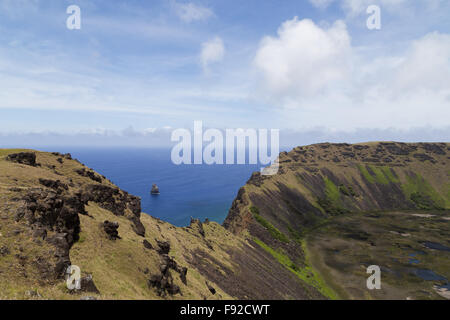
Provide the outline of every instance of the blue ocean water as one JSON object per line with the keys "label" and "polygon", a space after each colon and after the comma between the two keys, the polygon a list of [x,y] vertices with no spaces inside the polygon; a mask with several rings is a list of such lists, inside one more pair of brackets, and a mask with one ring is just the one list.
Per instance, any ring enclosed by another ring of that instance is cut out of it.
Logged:
{"label": "blue ocean water", "polygon": [[[254,171],[260,170],[260,165],[173,165],[170,156],[171,149],[115,148],[111,149],[105,148],[71,148],[52,148],[48,151],[70,152],[72,156],[89,167],[105,176],[122,189],[142,198],[142,211],[178,226],[185,226],[189,224],[191,216],[202,220],[206,218],[219,223],[223,222],[234,199],[240,187],[244,185]],[[150,192],[153,182],[159,186],[161,194],[157,196],[151,196]]]}

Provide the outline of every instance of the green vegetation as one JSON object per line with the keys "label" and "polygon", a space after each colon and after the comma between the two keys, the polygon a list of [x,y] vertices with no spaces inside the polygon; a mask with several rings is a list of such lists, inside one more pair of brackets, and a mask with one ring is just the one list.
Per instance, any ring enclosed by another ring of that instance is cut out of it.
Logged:
{"label": "green vegetation", "polygon": [[285,243],[289,243],[289,238],[275,227],[268,221],[263,218],[259,213],[259,209],[257,207],[253,206],[249,208],[251,212],[256,221],[269,231],[269,232],[274,238],[279,240]]}
{"label": "green vegetation", "polygon": [[341,202],[340,196],[342,189],[334,184],[331,180],[324,176],[325,188],[325,198],[317,198],[317,204],[327,213],[331,215],[337,215],[349,212],[348,210],[342,207]]}
{"label": "green vegetation", "polygon": [[327,213],[334,216],[342,214],[347,213],[350,211],[337,205],[327,198],[318,198],[317,201],[318,205]]}
{"label": "green vegetation", "polygon": [[[390,167],[386,167],[386,166],[381,167],[370,165],[366,166],[362,165],[358,165],[358,167],[361,173],[366,180],[370,183],[377,183],[387,185],[385,184],[394,183],[398,183],[399,181],[394,175]],[[370,170],[373,174],[369,173],[369,168]]]}
{"label": "green vegetation", "polygon": [[387,166],[384,166],[380,168],[388,180],[392,183],[400,183],[400,181],[395,175],[392,168]]}
{"label": "green vegetation", "polygon": [[346,186],[342,184],[342,185],[339,186],[339,190],[343,195],[353,197],[357,196],[357,195],[353,189],[352,186]]}
{"label": "green vegetation", "polygon": [[324,178],[325,186],[325,192],[327,199],[334,203],[339,202],[340,198],[340,193],[339,189],[331,180],[326,177]]}
{"label": "green vegetation", "polygon": [[375,181],[378,183],[386,185],[390,183],[389,179],[387,177],[384,172],[387,170],[383,170],[383,167],[369,166],[369,167],[371,170],[375,175]]}
{"label": "green vegetation", "polygon": [[374,177],[369,173],[366,166],[362,165],[358,165],[358,168],[361,173],[366,180],[370,183],[375,183],[376,181]]}
{"label": "green vegetation", "polygon": [[[296,275],[303,281],[309,285],[317,289],[321,294],[330,299],[338,299],[338,297],[334,291],[329,287],[327,286],[325,282],[319,274],[308,265],[308,260],[305,256],[305,266],[301,267],[297,265],[285,254],[272,248],[259,239],[255,238],[253,240],[262,248],[271,255],[281,264]],[[300,241],[302,245],[304,251],[306,252],[304,243]]]}
{"label": "green vegetation", "polygon": [[297,241],[301,239],[301,233],[293,229],[292,227],[288,226],[289,233],[290,233],[292,239],[297,240]]}
{"label": "green vegetation", "polygon": [[[409,270],[418,269],[430,270],[448,279],[450,275],[449,262],[450,256],[443,251],[431,249],[423,245],[424,240],[441,244],[445,246],[449,235],[448,230],[448,222],[445,218],[449,217],[450,211],[439,211],[435,210],[423,212],[395,210],[395,211],[355,213],[333,217],[328,224],[313,230],[307,236],[307,250],[304,249],[309,265],[317,271],[326,282],[341,298],[352,299],[404,299],[409,296],[415,299],[441,299],[434,288],[435,284],[445,284],[446,280],[438,281],[427,281],[414,274]],[[367,278],[366,267],[375,262],[380,266],[384,266],[391,271],[382,273],[385,292],[376,291],[366,291],[365,282]]]}
{"label": "green vegetation", "polygon": [[255,206],[251,206],[249,210],[251,210],[249,211],[255,215],[259,215],[260,213],[259,208],[258,208]]}
{"label": "green vegetation", "polygon": [[431,210],[435,209],[439,210],[443,210],[444,208],[437,206],[429,196],[427,195],[422,194],[418,192],[414,192],[416,193],[411,194],[410,198],[415,204],[417,208],[424,210]]}
{"label": "green vegetation", "polygon": [[434,188],[419,174],[414,174],[416,175],[407,177],[407,182],[402,185],[403,190],[407,197],[412,200],[419,209],[440,209],[445,208],[446,202]]}

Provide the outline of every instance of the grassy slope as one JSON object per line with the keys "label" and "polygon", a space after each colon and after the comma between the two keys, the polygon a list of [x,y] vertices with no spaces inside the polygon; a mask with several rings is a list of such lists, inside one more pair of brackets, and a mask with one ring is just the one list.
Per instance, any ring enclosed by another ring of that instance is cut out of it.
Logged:
{"label": "grassy slope", "polygon": [[[83,276],[91,273],[95,284],[101,293],[100,295],[90,293],[76,294],[69,293],[63,280],[43,282],[34,265],[38,259],[54,261],[55,248],[46,241],[34,239],[29,225],[23,219],[19,222],[14,222],[14,216],[24,197],[30,189],[47,189],[39,183],[39,178],[58,180],[70,186],[68,193],[84,192],[87,186],[99,183],[76,173],[76,169],[87,168],[77,161],[64,159],[62,164],[56,160],[61,156],[43,152],[35,152],[40,166],[35,167],[9,162],[4,159],[8,154],[26,150],[0,150],[0,248],[7,247],[10,251],[0,258],[0,299],[78,299],[86,294],[102,299],[161,299],[153,288],[147,287],[147,280],[153,275],[159,273],[161,258],[157,251],[144,248],[143,238],[133,231],[130,220],[125,216],[117,216],[92,201],[86,207],[89,216],[79,214],[81,230],[79,239],[70,250],[71,263],[80,267]],[[292,299],[320,297],[318,293],[293,275],[257,245],[253,246],[246,237],[237,236],[215,222],[203,223],[205,237],[201,236],[197,225],[184,228],[178,228],[143,213],[140,219],[146,230],[145,238],[154,248],[158,248],[157,241],[169,241],[171,245],[170,256],[182,267],[187,267],[187,285],[183,284],[178,273],[171,271],[175,284],[179,286],[182,294],[164,297],[167,299],[232,299],[237,297],[259,299],[281,298]],[[108,239],[101,225],[105,220],[118,222],[121,239],[114,241]],[[116,188],[108,179],[102,179],[101,185]],[[25,295],[29,290],[38,292],[40,297]],[[216,294],[211,294],[206,281],[216,290]],[[22,256],[26,259],[22,262],[17,256]],[[16,235],[15,229],[23,230]],[[49,236],[54,233],[49,230]]]}
{"label": "grassy slope", "polygon": [[[355,297],[333,281],[336,277],[330,274],[324,266],[323,257],[315,254],[315,250],[306,250],[313,247],[306,235],[325,226],[337,216],[350,212],[359,212],[383,210],[393,210],[398,208],[417,209],[450,208],[449,164],[447,155],[428,151],[422,144],[391,144],[369,143],[357,146],[326,144],[295,148],[292,152],[280,154],[280,170],[277,175],[261,179],[250,179],[244,188],[245,192],[236,203],[240,203],[239,209],[228,217],[225,225],[234,232],[238,234],[247,229],[257,238],[257,242],[295,274],[299,270],[317,269],[318,274],[315,286],[328,297],[333,298]],[[303,254],[286,254],[290,246],[300,241]],[[393,154],[386,148],[409,148],[409,154]],[[438,144],[445,153],[450,149],[449,144]],[[432,161],[419,159],[424,154],[431,157]],[[371,298],[371,294],[366,294],[357,298]],[[290,244],[280,241],[286,238],[290,238]],[[294,269],[292,261],[300,261]],[[419,199],[419,203],[415,203],[412,198]],[[415,192],[418,197],[412,197]]]}
{"label": "grassy slope", "polygon": [[[183,295],[172,297],[178,299],[227,299],[232,297],[220,288],[228,288],[215,280],[221,277],[212,277],[198,271],[201,266],[192,264],[192,259],[198,259],[197,252],[206,252],[210,256],[203,263],[211,264],[213,270],[218,269],[218,275],[240,274],[241,270],[234,260],[237,252],[247,258],[250,265],[254,264],[243,248],[249,245],[248,239],[254,240],[257,248],[268,255],[258,253],[258,257],[266,259],[271,256],[279,265],[298,279],[309,297],[318,297],[316,290],[328,298],[343,298],[359,296],[351,293],[344,285],[334,283],[335,274],[326,267],[323,255],[316,254],[315,242],[306,236],[333,221],[332,214],[341,214],[340,208],[350,211],[364,211],[385,205],[379,195],[396,185],[394,196],[409,199],[413,193],[423,193],[435,203],[448,208],[450,196],[448,175],[448,159],[444,156],[432,156],[438,159],[436,163],[422,162],[410,156],[411,162],[405,162],[406,156],[395,156],[392,163],[366,163],[357,158],[342,158],[343,146],[332,146],[325,149],[318,146],[295,148],[291,153],[280,155],[281,165],[280,174],[264,180],[261,185],[248,183],[236,216],[230,215],[228,228],[232,233],[215,223],[204,224],[206,239],[202,238],[194,229],[176,227],[143,214],[141,219],[146,229],[146,239],[156,248],[156,240],[169,240],[171,244],[171,254],[179,265],[188,267],[187,286],[182,284],[177,273],[172,272],[176,284],[180,286]],[[0,247],[7,246],[11,252],[0,260],[0,298],[24,299],[26,290],[37,290],[44,298],[79,299],[78,295],[69,294],[62,281],[54,283],[42,283],[31,264],[25,263],[16,256],[25,257],[27,263],[39,257],[52,256],[52,248],[44,241],[37,242],[31,237],[26,225],[14,222],[12,217],[17,203],[13,198],[38,185],[38,177],[69,183],[71,179],[77,187],[94,183],[88,178],[80,176],[73,171],[84,166],[73,160],[65,160],[61,165],[53,154],[37,152],[37,161],[42,167],[31,167],[3,161],[6,155],[20,150],[0,150]],[[150,275],[156,273],[161,259],[155,250],[144,249],[141,238],[132,231],[129,220],[119,217],[91,202],[87,209],[91,217],[80,215],[81,223],[80,239],[69,252],[72,263],[80,266],[83,273],[93,275],[95,283],[102,293],[99,298],[124,299],[159,299],[155,291],[147,287],[146,282]],[[108,240],[99,225],[105,220],[120,222],[119,234],[123,239],[115,241]],[[205,284],[207,279],[219,293],[212,296]],[[379,144],[367,144],[369,149],[362,152],[369,155]],[[245,228],[237,233],[236,221]],[[24,192],[10,191],[11,187],[22,188]],[[340,157],[340,162],[331,161],[332,157]],[[114,186],[110,181],[104,180],[105,185]],[[333,175],[323,172],[323,168],[328,169]],[[17,234],[17,228],[25,231]],[[149,274],[142,272],[148,267]],[[276,288],[282,293],[284,288]]]}
{"label": "grassy slope", "polygon": [[[42,166],[34,167],[4,161],[8,154],[27,150],[12,150],[0,149],[0,247],[7,247],[10,253],[0,258],[0,299],[26,299],[31,297],[25,295],[26,291],[35,290],[45,299],[79,299],[80,295],[69,294],[63,280],[55,282],[42,282],[31,263],[38,257],[48,257],[53,255],[55,249],[45,241],[33,239],[28,225],[23,222],[14,222],[13,215],[19,203],[13,200],[32,188],[42,188],[38,182],[39,178],[58,180],[67,183],[72,180],[77,187],[94,183],[90,179],[77,174],[73,171],[85,166],[74,160],[64,160],[63,164],[59,163],[54,155],[43,152],[37,152],[37,162]],[[91,202],[86,209],[91,217],[80,215],[81,225],[80,240],[71,248],[70,255],[72,263],[80,267],[83,275],[92,273],[95,284],[102,294],[97,297],[105,299],[159,299],[155,291],[147,288],[147,279],[153,274],[158,272],[160,257],[156,251],[145,249],[142,243],[144,238],[135,234],[128,219],[117,216]],[[238,250],[242,241],[215,223],[204,224],[206,236],[215,251],[208,250],[204,241],[193,230],[186,228],[177,228],[169,224],[143,214],[141,220],[146,228],[146,239],[157,249],[156,240],[168,240],[171,244],[171,255],[179,265],[188,267],[187,287],[181,282],[177,273],[172,272],[175,283],[181,287],[182,296],[176,295],[176,299],[204,299],[215,298],[230,299],[231,297],[214,284],[217,293],[213,296],[204,282],[208,280],[186,263],[184,255],[195,248],[207,250],[217,259],[225,261],[230,259],[222,248],[232,247]],[[112,241],[107,238],[100,225],[105,220],[120,222],[119,233],[121,240]],[[21,189],[21,192],[11,191],[13,187]],[[103,184],[113,186],[110,182],[105,180]],[[24,262],[18,259],[17,255],[24,257]],[[144,274],[145,268],[149,268],[149,274]],[[15,234],[15,230],[22,230],[20,234]],[[49,167],[55,165],[55,171]]]}

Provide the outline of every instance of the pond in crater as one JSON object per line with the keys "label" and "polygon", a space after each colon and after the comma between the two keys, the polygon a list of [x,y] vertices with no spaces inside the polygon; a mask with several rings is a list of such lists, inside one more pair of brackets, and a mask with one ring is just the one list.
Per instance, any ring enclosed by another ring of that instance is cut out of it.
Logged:
{"label": "pond in crater", "polygon": [[450,247],[448,247],[438,243],[426,241],[427,242],[423,242],[423,245],[428,248],[431,249],[442,251],[449,251],[450,253]]}
{"label": "pond in crater", "polygon": [[429,281],[444,281],[448,282],[448,281],[445,277],[435,273],[434,271],[426,269],[413,269],[412,268],[411,273],[419,277],[424,280]]}

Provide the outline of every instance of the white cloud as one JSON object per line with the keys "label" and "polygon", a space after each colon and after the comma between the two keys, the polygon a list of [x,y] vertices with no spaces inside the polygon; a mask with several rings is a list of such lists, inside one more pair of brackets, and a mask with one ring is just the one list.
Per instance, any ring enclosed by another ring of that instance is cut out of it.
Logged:
{"label": "white cloud", "polygon": [[437,92],[446,91],[450,91],[450,35],[433,32],[413,42],[408,53],[399,65],[393,81],[395,90],[399,92],[416,92],[417,90]]}
{"label": "white cloud", "polygon": [[202,44],[201,57],[201,61],[204,71],[207,72],[209,71],[209,64],[219,62],[223,60],[225,53],[225,49],[223,41],[220,37],[216,37]]}
{"label": "white cloud", "polygon": [[258,73],[263,80],[258,94],[266,98],[270,105],[279,106],[278,110],[284,117],[287,125],[291,127],[308,126],[325,126],[338,129],[348,129],[364,127],[394,128],[410,128],[416,126],[431,125],[437,127],[447,126],[450,115],[450,41],[450,35],[435,32],[406,44],[403,52],[394,54],[388,43],[384,45],[383,50],[386,54],[375,59],[369,53],[371,49],[352,46],[349,35],[343,22],[338,21],[330,28],[321,28],[309,20],[292,19],[282,24],[276,37],[267,37],[262,40],[254,61]]}
{"label": "white cloud", "polygon": [[201,21],[206,20],[214,16],[214,12],[209,8],[194,4],[195,3],[183,3],[173,2],[173,6],[176,13],[181,20],[188,23],[195,21]]}
{"label": "white cloud", "polygon": [[309,20],[299,20],[295,18],[282,24],[278,31],[278,37],[266,37],[262,40],[254,62],[257,68],[262,74],[266,86],[277,95],[300,98],[317,94],[322,91],[327,89],[330,85],[345,81],[349,73],[351,53],[350,37],[343,22],[337,21],[330,29],[322,29]]}

